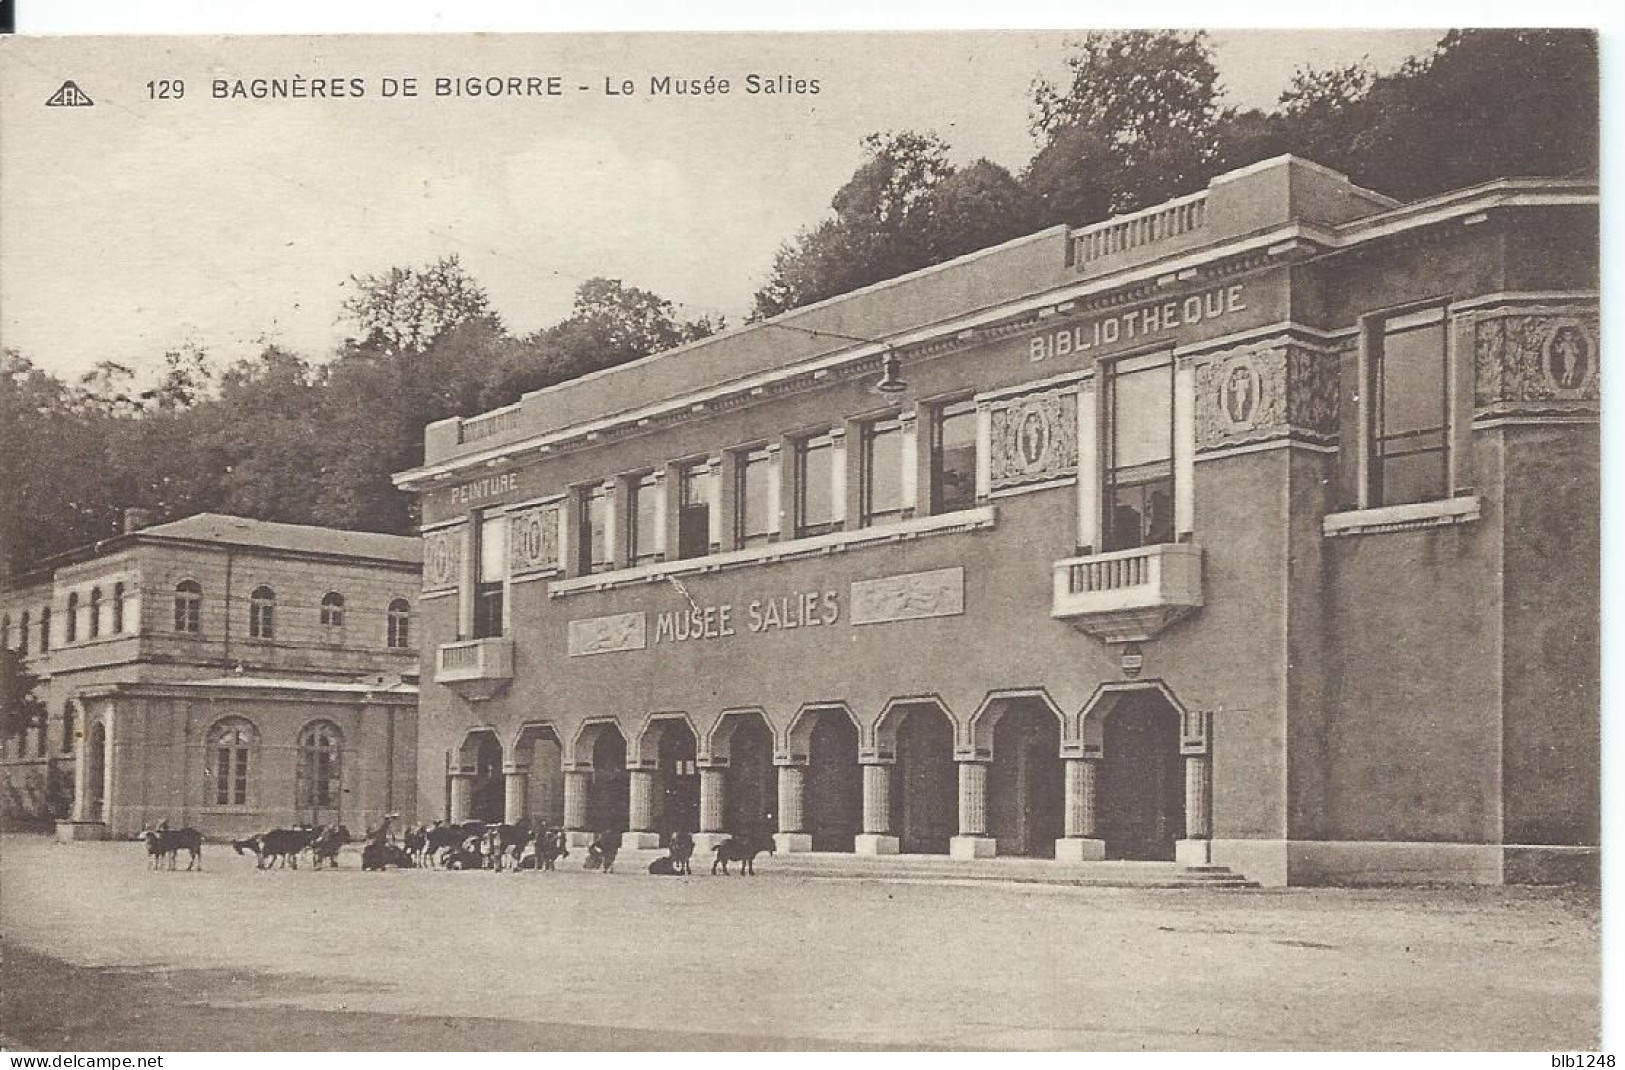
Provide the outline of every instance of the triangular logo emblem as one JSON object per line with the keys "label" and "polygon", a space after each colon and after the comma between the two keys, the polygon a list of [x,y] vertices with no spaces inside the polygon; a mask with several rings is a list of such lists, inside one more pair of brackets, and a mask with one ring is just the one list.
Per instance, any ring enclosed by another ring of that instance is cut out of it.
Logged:
{"label": "triangular logo emblem", "polygon": [[93,106],[94,102],[73,80],[67,80],[61,86],[46,102],[47,106],[62,107],[80,107]]}

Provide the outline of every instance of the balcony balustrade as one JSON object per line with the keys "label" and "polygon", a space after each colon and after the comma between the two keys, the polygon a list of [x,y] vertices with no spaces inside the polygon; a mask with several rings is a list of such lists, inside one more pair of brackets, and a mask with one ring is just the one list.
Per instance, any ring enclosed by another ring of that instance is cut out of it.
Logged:
{"label": "balcony balustrade", "polygon": [[1163,544],[1072,558],[1054,562],[1052,618],[1070,621],[1078,629],[1110,643],[1141,642],[1203,606],[1203,560],[1201,548],[1190,544]]}
{"label": "balcony balustrade", "polygon": [[513,677],[513,642],[510,638],[499,637],[459,641],[442,645],[438,648],[435,681],[451,687],[466,699],[477,701],[492,698],[507,687]]}

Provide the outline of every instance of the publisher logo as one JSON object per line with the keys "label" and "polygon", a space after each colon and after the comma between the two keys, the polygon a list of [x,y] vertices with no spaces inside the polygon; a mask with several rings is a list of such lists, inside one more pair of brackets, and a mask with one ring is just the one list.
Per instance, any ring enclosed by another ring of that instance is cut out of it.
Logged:
{"label": "publisher logo", "polygon": [[73,80],[67,80],[61,86],[46,102],[46,106],[59,107],[87,107],[95,105],[93,101]]}

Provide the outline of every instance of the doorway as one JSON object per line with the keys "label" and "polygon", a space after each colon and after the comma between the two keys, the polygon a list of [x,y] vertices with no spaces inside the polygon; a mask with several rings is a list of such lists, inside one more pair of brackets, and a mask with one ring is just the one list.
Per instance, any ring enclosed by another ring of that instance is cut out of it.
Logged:
{"label": "doorway", "polygon": [[1107,859],[1173,861],[1176,841],[1183,836],[1185,827],[1183,761],[1180,751],[1180,714],[1159,694],[1147,691],[1124,696],[1105,716],[1097,801],[1098,826]]}

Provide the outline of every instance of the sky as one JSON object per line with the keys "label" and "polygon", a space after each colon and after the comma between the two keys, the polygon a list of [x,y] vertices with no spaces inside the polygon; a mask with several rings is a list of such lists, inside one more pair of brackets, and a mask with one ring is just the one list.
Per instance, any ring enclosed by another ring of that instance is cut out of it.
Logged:
{"label": "sky", "polygon": [[[878,129],[933,129],[950,143],[959,164],[983,156],[1018,171],[1035,149],[1027,124],[1033,78],[1063,74],[1064,31],[959,33],[183,38],[8,38],[0,46],[0,342],[59,375],[75,377],[103,359],[150,371],[168,349],[192,342],[225,362],[252,355],[269,340],[316,359],[330,354],[346,331],[339,314],[352,277],[458,254],[512,331],[527,332],[564,318],[577,284],[599,274],[652,290],[678,304],[679,315],[720,314],[740,322],[782,242],[829,214],[829,198],[861,161],[861,138]],[[1440,31],[1215,31],[1212,41],[1229,105],[1270,108],[1299,65],[1323,66],[1368,57],[1382,71],[1432,47]],[[347,99],[215,99],[216,79],[360,79],[366,95]],[[560,77],[563,97],[436,97],[433,79],[484,75]],[[652,78],[728,78],[729,95],[651,95]],[[745,94],[749,74],[818,81],[818,94]],[[96,101],[90,109],[42,106],[67,78]],[[382,98],[383,78],[417,77],[421,96]],[[161,81],[185,81],[183,99],[156,99]],[[607,94],[630,80],[631,94]]]}

